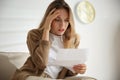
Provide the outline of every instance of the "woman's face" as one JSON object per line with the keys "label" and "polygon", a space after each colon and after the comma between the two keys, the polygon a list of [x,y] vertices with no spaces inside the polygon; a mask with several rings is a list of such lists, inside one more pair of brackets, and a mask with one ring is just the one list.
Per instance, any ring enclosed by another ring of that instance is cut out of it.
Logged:
{"label": "woman's face", "polygon": [[59,11],[59,15],[52,21],[51,28],[50,32],[54,34],[59,36],[62,35],[63,35],[67,28],[69,24],[69,15],[67,11],[68,10],[63,9],[59,9],[55,11]]}

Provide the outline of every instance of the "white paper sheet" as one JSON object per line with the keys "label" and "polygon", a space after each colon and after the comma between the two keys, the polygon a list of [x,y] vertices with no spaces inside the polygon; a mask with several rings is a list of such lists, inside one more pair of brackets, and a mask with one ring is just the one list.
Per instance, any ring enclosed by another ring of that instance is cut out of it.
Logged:
{"label": "white paper sheet", "polygon": [[80,64],[84,64],[87,60],[88,50],[86,49],[56,49],[56,53],[55,56],[56,56],[55,60],[50,63],[49,65],[57,65],[67,67],[73,67],[75,65]]}

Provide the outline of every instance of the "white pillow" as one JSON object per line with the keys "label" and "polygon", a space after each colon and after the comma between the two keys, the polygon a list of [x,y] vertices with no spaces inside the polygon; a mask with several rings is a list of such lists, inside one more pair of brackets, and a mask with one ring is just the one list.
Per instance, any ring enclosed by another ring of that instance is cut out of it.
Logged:
{"label": "white pillow", "polygon": [[25,52],[0,52],[0,54],[7,56],[10,62],[16,66],[18,68],[22,67],[26,60],[29,56],[29,53]]}
{"label": "white pillow", "polygon": [[10,80],[11,77],[14,73],[16,69],[16,66],[12,64],[9,60],[7,56],[3,55],[0,54],[0,80]]}

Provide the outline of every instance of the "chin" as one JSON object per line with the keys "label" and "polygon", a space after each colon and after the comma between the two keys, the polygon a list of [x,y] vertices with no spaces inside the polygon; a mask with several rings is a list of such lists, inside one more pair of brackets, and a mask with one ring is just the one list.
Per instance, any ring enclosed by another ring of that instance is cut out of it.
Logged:
{"label": "chin", "polygon": [[62,34],[57,34],[58,36],[62,36]]}
{"label": "chin", "polygon": [[62,33],[56,35],[61,36],[64,34]]}
{"label": "chin", "polygon": [[56,35],[61,36],[65,33],[63,32],[56,32]]}

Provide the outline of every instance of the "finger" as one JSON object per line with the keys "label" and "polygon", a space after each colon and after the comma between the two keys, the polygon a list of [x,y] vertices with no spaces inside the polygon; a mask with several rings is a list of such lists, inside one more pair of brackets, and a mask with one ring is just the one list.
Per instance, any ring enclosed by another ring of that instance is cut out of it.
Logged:
{"label": "finger", "polygon": [[85,69],[85,71],[87,67],[85,66],[75,66],[72,68],[80,70]]}
{"label": "finger", "polygon": [[51,17],[51,21],[52,21],[60,15],[59,12],[60,11],[56,11],[49,17]]}
{"label": "finger", "polygon": [[86,64],[80,64],[80,66],[86,66]]}
{"label": "finger", "polygon": [[54,20],[58,15],[59,17],[59,10],[53,9],[49,14],[47,18],[51,20],[50,21]]}
{"label": "finger", "polygon": [[86,71],[87,70],[75,70],[76,73],[84,74]]}
{"label": "finger", "polygon": [[86,67],[81,67],[83,68],[76,68],[79,70],[86,70]]}
{"label": "finger", "polygon": [[82,70],[86,70],[86,68],[84,67],[82,68],[74,68],[74,70],[78,70],[78,71]]}
{"label": "finger", "polygon": [[56,9],[55,7],[49,14],[50,15],[54,13]]}
{"label": "finger", "polygon": [[80,68],[84,68],[85,67],[86,69],[86,65],[76,65],[73,67]]}
{"label": "finger", "polygon": [[77,66],[87,66],[84,64],[77,64],[79,65],[74,65]]}
{"label": "finger", "polygon": [[80,74],[84,74],[86,70],[80,70],[79,72]]}

